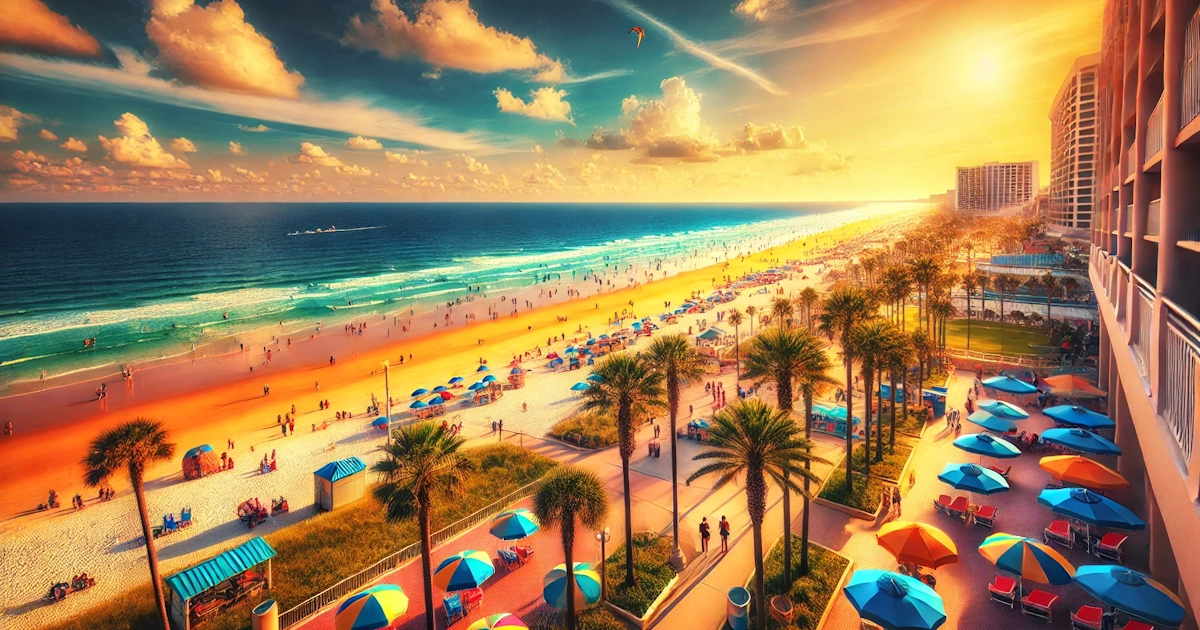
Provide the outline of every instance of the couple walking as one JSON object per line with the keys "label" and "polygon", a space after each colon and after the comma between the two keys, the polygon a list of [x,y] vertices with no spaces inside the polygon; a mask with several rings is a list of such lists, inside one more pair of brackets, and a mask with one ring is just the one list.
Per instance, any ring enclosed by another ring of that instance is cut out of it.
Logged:
{"label": "couple walking", "polygon": [[[722,515],[718,525],[719,533],[721,537],[721,549],[723,553],[728,553],[728,539],[730,535],[730,522]],[[707,517],[703,517],[699,527],[702,545],[702,552],[707,553],[711,535],[710,526],[707,521]]]}

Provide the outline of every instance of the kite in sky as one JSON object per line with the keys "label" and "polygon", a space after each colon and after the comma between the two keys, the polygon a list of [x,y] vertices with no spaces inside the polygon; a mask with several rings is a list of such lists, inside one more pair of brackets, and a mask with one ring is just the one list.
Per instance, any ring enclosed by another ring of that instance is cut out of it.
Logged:
{"label": "kite in sky", "polygon": [[643,28],[639,26],[634,26],[627,32],[632,33],[636,33],[638,38],[637,41],[637,46],[639,49],[645,34],[645,32]]}

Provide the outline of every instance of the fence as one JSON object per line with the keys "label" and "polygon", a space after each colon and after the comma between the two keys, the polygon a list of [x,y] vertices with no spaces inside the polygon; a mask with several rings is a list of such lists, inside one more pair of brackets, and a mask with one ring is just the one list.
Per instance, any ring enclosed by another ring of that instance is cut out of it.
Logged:
{"label": "fence", "polygon": [[1153,293],[1139,286],[1135,297],[1134,306],[1136,310],[1136,326],[1131,342],[1138,361],[1141,375],[1144,380],[1148,379],[1151,354],[1153,311],[1154,297]]}
{"label": "fence", "polygon": [[1187,25],[1185,35],[1185,47],[1184,64],[1181,74],[1181,99],[1180,126],[1186,126],[1200,114],[1200,9],[1198,9]]}
{"label": "fence", "polygon": [[1147,123],[1146,150],[1147,161],[1163,148],[1164,140],[1164,112],[1162,106],[1162,97],[1160,96],[1159,100],[1149,118]]}
{"label": "fence", "polygon": [[[409,545],[348,577],[282,613],[279,619],[280,628],[289,628],[305,620],[325,607],[334,603],[367,585],[381,576],[395,570],[420,556],[420,541]],[[514,491],[497,501],[431,535],[431,546],[435,547],[501,512],[508,506],[532,495],[537,481]]]}
{"label": "fence", "polygon": [[1165,300],[1164,304],[1169,307],[1166,319],[1166,361],[1162,387],[1164,402],[1164,417],[1182,452],[1185,465],[1190,464],[1195,427],[1196,401],[1196,380],[1197,362],[1200,358],[1200,336],[1194,320]]}
{"label": "fence", "polygon": [[1031,267],[1059,267],[1063,265],[1064,259],[1062,254],[1014,254],[1012,255],[995,255],[991,257],[990,261],[991,265],[1004,266]]}
{"label": "fence", "polygon": [[950,357],[975,361],[1013,365],[1032,368],[1057,368],[1063,366],[1061,361],[1056,355],[1029,355],[994,353],[988,353],[958,348],[947,347],[944,353]]}

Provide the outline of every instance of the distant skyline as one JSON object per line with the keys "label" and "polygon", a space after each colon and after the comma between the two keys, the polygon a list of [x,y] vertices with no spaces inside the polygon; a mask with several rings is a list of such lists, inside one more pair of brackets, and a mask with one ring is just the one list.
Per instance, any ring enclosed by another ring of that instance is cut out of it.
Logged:
{"label": "distant skyline", "polygon": [[[8,0],[0,24],[0,201],[645,201],[668,202],[866,201],[922,198],[954,187],[955,167],[994,161],[1039,161],[1042,181],[1049,181],[1049,109],[1075,58],[1098,50],[1103,6],[1099,0],[985,2],[980,0],[587,0],[577,2],[467,0],[372,0],[268,2],[264,0]],[[629,29],[636,24],[647,32],[641,47]]]}

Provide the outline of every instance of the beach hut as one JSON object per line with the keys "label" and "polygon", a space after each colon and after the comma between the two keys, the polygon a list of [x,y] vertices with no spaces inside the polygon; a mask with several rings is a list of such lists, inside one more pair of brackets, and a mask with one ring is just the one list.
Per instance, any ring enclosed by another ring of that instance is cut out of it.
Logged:
{"label": "beach hut", "polygon": [[222,470],[221,461],[210,445],[204,444],[187,451],[183,457],[182,466],[183,475],[186,480],[196,479]]}
{"label": "beach hut", "polygon": [[358,500],[364,496],[366,484],[366,464],[358,457],[350,457],[345,459],[332,462],[314,472],[314,504],[317,510],[329,511]]}
{"label": "beach hut", "polygon": [[165,581],[168,588],[167,604],[171,627],[175,630],[190,630],[191,626],[210,617],[243,600],[257,596],[272,587],[271,560],[277,553],[262,537],[255,537],[241,545],[222,553],[196,566],[168,577]]}

